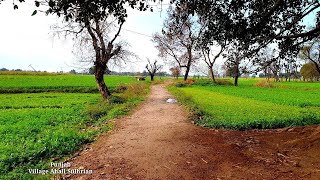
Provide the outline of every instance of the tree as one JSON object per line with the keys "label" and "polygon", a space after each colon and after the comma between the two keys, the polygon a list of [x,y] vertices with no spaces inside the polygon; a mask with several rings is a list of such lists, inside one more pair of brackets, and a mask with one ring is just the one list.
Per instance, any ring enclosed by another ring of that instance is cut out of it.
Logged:
{"label": "tree", "polygon": [[[196,51],[196,42],[199,38],[201,31],[197,23],[187,12],[185,8],[175,8],[170,7],[168,10],[168,18],[164,22],[164,26],[162,30],[162,34],[157,33],[153,35],[152,39],[156,46],[159,51],[159,56],[165,58],[171,57],[177,64],[181,68],[185,68],[184,80],[187,80],[192,64],[196,62],[200,57],[201,53]],[[176,19],[182,19],[177,23]]]}
{"label": "tree", "polygon": [[172,67],[174,68],[170,68],[170,70],[174,78],[175,77],[177,80],[180,74],[180,72],[181,72],[179,67]]}
{"label": "tree", "polygon": [[254,67],[253,66],[251,60],[252,59],[242,57],[242,53],[244,52],[238,51],[236,47],[229,46],[229,47],[227,50],[228,54],[224,54],[224,57],[227,59],[225,63],[226,66],[229,70],[231,74],[234,79],[234,86],[238,86],[238,82],[239,78],[242,74],[250,74],[256,71],[250,69]]}
{"label": "tree", "polygon": [[[189,14],[196,14],[200,19],[209,21],[206,31],[207,37],[213,40],[224,38],[228,40],[242,42],[240,49],[245,52],[242,56],[248,57],[253,55],[270,44],[277,43],[281,53],[279,54],[296,53],[299,49],[299,45],[304,42],[318,37],[320,33],[320,15],[319,11],[320,3],[319,1],[306,0],[292,0],[288,1],[284,0],[268,0],[264,1],[258,0],[201,0],[178,0],[176,3],[178,7],[187,5]],[[301,23],[305,17],[314,13],[317,19],[315,23],[314,27],[311,31]],[[226,34],[229,36],[220,36]]]}
{"label": "tree", "polygon": [[[320,32],[320,15],[319,11],[320,1],[302,0],[292,0],[288,1],[282,0],[268,0],[264,1],[258,0],[194,0],[176,0],[177,7],[183,7],[187,4],[188,13],[196,15],[202,21],[208,22],[201,38],[213,43],[216,42],[227,41],[230,46],[237,54],[236,61],[233,53],[226,54],[227,58],[232,61],[227,63],[231,66],[236,67],[240,64],[244,65],[248,64],[249,66],[258,68],[249,71],[258,72],[260,71],[257,65],[261,61],[256,56],[260,51],[269,46],[274,46],[278,52],[277,57],[271,59],[268,65],[275,61],[291,56],[297,56],[301,45],[302,44],[319,36]],[[301,23],[305,17],[316,13],[317,20],[313,29],[309,30]],[[248,71],[249,68],[244,68]]]}
{"label": "tree", "polygon": [[317,70],[315,65],[313,64],[315,63],[307,63],[303,65],[300,71],[301,75],[302,75],[304,80],[308,80],[309,79],[311,81],[316,80],[318,81],[320,77],[320,73]]}
{"label": "tree", "polygon": [[3,68],[1,68],[0,71],[9,71],[9,69]]}
{"label": "tree", "polygon": [[77,74],[77,73],[74,69],[70,70],[69,74],[70,73],[71,74]]}
{"label": "tree", "polygon": [[[109,1],[103,0],[81,1],[72,1],[50,0],[48,1],[35,1],[35,6],[38,7],[41,5],[47,8],[46,14],[53,14],[63,18],[69,29],[64,30],[67,32],[78,35],[83,32],[89,35],[90,39],[88,39],[94,49],[95,55],[94,65],[95,67],[95,78],[99,91],[104,99],[107,100],[112,95],[104,81],[104,74],[107,68],[107,65],[110,60],[121,52],[122,48],[121,46],[115,43],[118,37],[127,16],[127,11],[125,7],[127,6],[143,11],[147,10],[149,7],[147,0],[125,0]],[[105,32],[105,24],[110,24],[110,18],[113,18],[118,24],[117,29],[113,32],[113,36],[109,35],[106,39]],[[14,3],[14,9],[18,9],[18,5]],[[36,9],[32,15],[36,15],[37,11]],[[23,2],[23,0],[18,1]]]}
{"label": "tree", "polygon": [[301,57],[306,60],[314,64],[316,70],[320,73],[320,39],[318,38],[317,38],[310,43],[304,46],[304,47],[301,51]]}
{"label": "tree", "polygon": [[89,68],[88,71],[89,74],[94,74],[95,72],[95,67],[93,66]]}
{"label": "tree", "polygon": [[209,70],[209,73],[211,78],[214,83],[216,82],[214,72],[214,65],[216,61],[222,54],[226,49],[227,43],[226,45],[226,41],[222,42],[224,43],[219,43],[221,44],[219,48],[221,49],[215,54],[213,54],[213,48],[214,48],[220,45],[218,44],[214,46],[210,44],[212,43],[206,44],[204,44],[200,45],[203,58],[204,58],[204,62],[205,62]]}
{"label": "tree", "polygon": [[155,74],[162,68],[162,65],[157,65],[157,60],[156,60],[152,63],[151,64],[150,59],[147,59],[148,63],[146,66],[146,68],[151,78],[151,82],[152,80],[153,82]]}

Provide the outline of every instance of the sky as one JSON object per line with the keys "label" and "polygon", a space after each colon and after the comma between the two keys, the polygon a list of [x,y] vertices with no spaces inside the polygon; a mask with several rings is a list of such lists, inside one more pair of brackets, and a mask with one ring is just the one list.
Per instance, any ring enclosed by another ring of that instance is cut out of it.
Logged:
{"label": "sky", "polygon": [[[13,10],[12,1],[4,1],[0,6],[0,22],[1,26],[0,31],[0,68],[15,69],[32,70],[31,66],[36,70],[53,72],[62,71],[67,72],[73,69],[81,71],[78,60],[71,51],[74,51],[72,37],[62,38],[53,37],[53,30],[49,27],[62,21],[53,15],[45,16],[42,12],[32,17],[31,15],[35,7],[32,1],[20,4],[19,10]],[[124,68],[116,68],[110,70],[121,71],[143,71],[147,62],[146,57],[152,60],[159,59],[161,64],[164,64],[158,56],[158,52],[151,40],[152,33],[160,32],[166,15],[166,10],[170,0],[163,1],[162,12],[160,5],[155,4],[154,8],[154,12],[147,11],[145,12],[129,9],[128,17],[120,34],[119,40],[125,40],[131,45],[130,50],[141,59],[135,63],[127,63]],[[312,25],[314,14],[312,14],[303,21],[307,25]],[[168,71],[169,67],[165,66],[164,71]]]}
{"label": "sky", "polygon": [[[4,1],[0,6],[0,22],[1,26],[0,31],[0,68],[15,69],[32,70],[31,66],[37,70],[52,72],[62,71],[67,72],[73,69],[81,70],[76,65],[78,60],[71,51],[74,51],[72,38],[58,38],[53,36],[53,30],[49,27],[62,21],[52,15],[46,16],[42,13],[39,13],[34,16],[30,16],[35,8],[32,2],[21,3],[18,10],[13,10],[12,1]],[[129,10],[128,17],[120,34],[119,40],[126,40],[130,45],[130,50],[141,58],[136,64],[131,63],[127,64],[125,69],[121,69],[121,71],[143,71],[146,64],[146,58],[157,59],[158,52],[151,40],[151,35],[156,32],[161,31],[162,26],[165,16],[168,3],[164,2],[162,13],[159,6],[155,4],[153,13],[149,11],[143,12],[135,10]]]}

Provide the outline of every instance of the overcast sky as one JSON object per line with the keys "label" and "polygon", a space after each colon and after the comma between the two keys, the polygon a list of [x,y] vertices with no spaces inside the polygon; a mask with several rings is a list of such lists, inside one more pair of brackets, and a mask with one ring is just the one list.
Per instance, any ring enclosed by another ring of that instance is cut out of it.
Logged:
{"label": "overcast sky", "polygon": [[[31,70],[30,64],[37,70],[54,72],[62,70],[66,72],[76,68],[77,61],[76,57],[72,54],[73,44],[71,37],[66,39],[53,38],[50,26],[60,22],[54,15],[49,16],[39,13],[35,16],[30,16],[35,8],[33,2],[23,3],[20,5],[18,10],[13,10],[12,1],[4,1],[0,6],[0,22],[1,26],[0,31],[0,68]],[[164,0],[162,8],[162,13],[160,6],[154,6],[154,12],[147,11],[141,12],[129,9],[129,16],[120,34],[120,38],[127,41],[131,46],[130,50],[140,57],[142,61],[135,64],[127,64],[125,69],[121,69],[121,71],[143,71],[146,64],[146,57],[153,59],[159,59],[157,56],[158,52],[151,41],[151,35],[156,32],[160,32],[162,27],[163,21],[166,15],[169,0]],[[314,13],[305,19],[304,23],[308,25],[314,24]],[[163,70],[168,71],[168,66]]]}
{"label": "overcast sky", "polygon": [[[21,4],[18,10],[13,10],[12,1],[4,1],[0,6],[0,22],[1,26],[0,31],[0,68],[31,70],[30,64],[37,70],[54,72],[59,71],[70,71],[78,61],[72,53],[73,47],[73,43],[70,38],[66,39],[53,38],[50,26],[56,23],[61,22],[53,15],[46,16],[40,13],[34,16],[30,16],[35,8],[32,2]],[[131,46],[130,50],[140,57],[143,61],[136,64],[129,64],[126,70],[135,71],[142,71],[146,63],[146,57],[153,59],[157,58],[158,51],[155,49],[150,37],[154,33],[161,30],[163,21],[165,16],[168,5],[163,5],[163,9],[160,14],[160,6],[154,6],[154,12],[141,12],[134,10],[129,10],[129,17],[124,25],[120,35],[121,39],[126,40]]]}

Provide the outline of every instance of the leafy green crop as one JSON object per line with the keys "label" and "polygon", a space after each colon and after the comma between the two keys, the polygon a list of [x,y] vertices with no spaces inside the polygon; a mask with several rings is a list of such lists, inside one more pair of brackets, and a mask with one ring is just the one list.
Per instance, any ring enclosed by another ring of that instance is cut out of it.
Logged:
{"label": "leafy green crop", "polygon": [[[97,93],[97,90],[94,76],[90,75],[58,75],[46,76],[24,75],[0,75],[0,93],[29,93],[52,92],[68,92],[75,93],[73,92],[86,93]],[[105,76],[105,80],[107,85],[113,90],[117,86],[121,84],[126,84],[136,82],[136,80],[134,77],[122,76]]]}
{"label": "leafy green crop", "polygon": [[201,85],[193,85],[188,87],[180,88],[172,86],[169,89],[184,103],[194,111],[197,115],[200,114],[202,120],[197,123],[203,126],[210,127],[234,129],[271,128],[316,124],[320,123],[320,92],[316,90],[288,89],[286,88],[261,88],[250,86],[242,86],[238,87],[228,86],[221,86],[205,85],[202,82]]}
{"label": "leafy green crop", "polygon": [[[121,84],[121,86],[128,86],[128,89],[134,87],[138,89],[139,93],[132,91],[125,90],[120,93],[114,93],[114,100],[110,103],[103,101],[100,94],[95,91],[83,93],[75,93],[79,91],[70,91],[70,89],[80,89],[89,88],[96,89],[96,85],[93,76],[69,75],[36,76],[0,75],[0,89],[9,91],[20,90],[27,90],[21,92],[32,92],[38,89],[37,93],[18,93],[0,94],[0,179],[32,179],[37,177],[28,173],[28,168],[48,168],[49,162],[53,159],[60,161],[80,149],[82,144],[91,142],[96,135],[113,127],[112,123],[107,120],[127,114],[130,110],[143,100],[147,92],[148,87],[148,83],[140,82],[134,86],[135,79],[131,77],[118,76],[106,77],[107,84],[115,89]],[[40,177],[47,180],[50,176],[42,176]],[[49,91],[54,88],[54,93],[45,91]]]}

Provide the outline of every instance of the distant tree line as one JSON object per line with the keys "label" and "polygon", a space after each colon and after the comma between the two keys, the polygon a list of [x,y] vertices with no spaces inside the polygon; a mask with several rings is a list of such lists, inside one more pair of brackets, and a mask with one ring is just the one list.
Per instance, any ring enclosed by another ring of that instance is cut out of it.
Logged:
{"label": "distant tree line", "polygon": [[[188,73],[193,66],[201,61],[207,65],[209,75],[215,83],[214,65],[217,59],[223,59],[227,75],[234,78],[234,85],[238,86],[238,78],[242,76],[246,76],[263,72],[264,76],[279,81],[283,78],[287,81],[299,78],[300,74],[298,72],[302,66],[298,59],[304,59],[307,63],[313,63],[316,70],[320,71],[319,52],[315,52],[319,49],[320,21],[320,2],[307,0],[268,0],[264,1],[258,0],[187,0],[173,0],[175,5],[169,8],[167,17],[163,24],[162,31],[153,35],[153,39],[155,46],[159,51],[159,56],[165,58],[174,68],[178,67],[184,74],[184,79],[188,79]],[[315,20],[312,25],[311,29],[301,22],[308,16],[313,16]],[[297,58],[301,55],[305,56],[302,58]]]}

